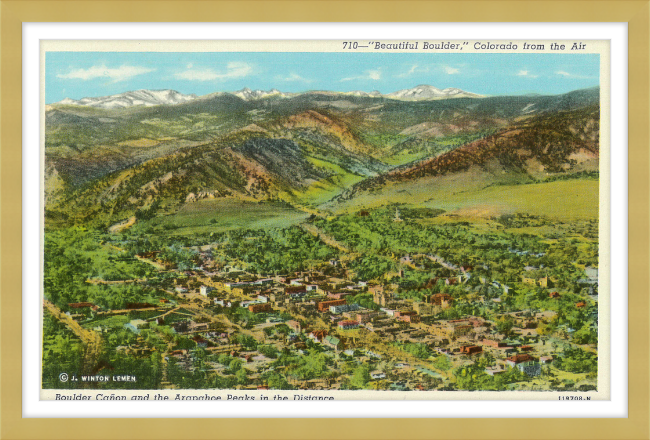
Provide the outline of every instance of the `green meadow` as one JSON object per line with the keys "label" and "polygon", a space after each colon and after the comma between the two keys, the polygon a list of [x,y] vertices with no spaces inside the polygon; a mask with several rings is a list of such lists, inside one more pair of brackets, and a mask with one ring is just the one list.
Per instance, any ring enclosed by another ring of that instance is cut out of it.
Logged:
{"label": "green meadow", "polygon": [[186,204],[174,214],[162,216],[136,224],[136,229],[146,229],[151,228],[155,231],[163,231],[168,235],[184,235],[210,233],[242,228],[247,229],[282,228],[298,223],[306,218],[308,214],[290,207],[282,203],[272,202],[251,202],[233,199],[207,199]]}

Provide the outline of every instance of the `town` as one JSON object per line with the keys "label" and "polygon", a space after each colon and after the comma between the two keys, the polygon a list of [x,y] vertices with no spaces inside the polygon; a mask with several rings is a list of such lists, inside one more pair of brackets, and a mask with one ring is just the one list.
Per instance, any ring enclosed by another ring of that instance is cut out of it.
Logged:
{"label": "town", "polygon": [[[597,223],[555,224],[554,241],[503,232],[504,228],[538,225],[543,219],[524,216],[503,219],[488,232],[478,232],[467,223],[448,222],[430,226],[427,219],[438,214],[426,210],[390,207],[353,213],[332,219],[314,218],[296,227],[278,231],[235,231],[195,237],[191,243],[164,245],[136,233],[104,235],[80,232],[88,248],[111,249],[113,261],[137,269],[138,277],[111,280],[97,276],[84,279],[85,301],[69,302],[64,297],[46,299],[46,335],[44,358],[52,361],[52,376],[62,365],[84,373],[134,376],[134,380],[110,384],[114,387],[149,389],[258,389],[416,391],[489,390],[566,390],[587,391],[596,389],[597,355],[597,261],[592,253],[595,245],[575,245],[576,230],[589,237]],[[79,362],[56,351],[47,330],[67,337],[69,353],[78,353]],[[48,367],[44,372],[44,383],[54,387],[105,386],[47,380]],[[572,243],[572,261],[556,259]]]}

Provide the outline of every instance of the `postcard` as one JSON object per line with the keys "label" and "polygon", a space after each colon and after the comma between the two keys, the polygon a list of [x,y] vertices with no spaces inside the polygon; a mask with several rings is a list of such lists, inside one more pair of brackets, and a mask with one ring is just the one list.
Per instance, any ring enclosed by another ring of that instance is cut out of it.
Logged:
{"label": "postcard", "polygon": [[609,42],[551,40],[219,41],[45,41],[41,42],[42,278],[42,400],[535,400],[609,400],[609,136]]}

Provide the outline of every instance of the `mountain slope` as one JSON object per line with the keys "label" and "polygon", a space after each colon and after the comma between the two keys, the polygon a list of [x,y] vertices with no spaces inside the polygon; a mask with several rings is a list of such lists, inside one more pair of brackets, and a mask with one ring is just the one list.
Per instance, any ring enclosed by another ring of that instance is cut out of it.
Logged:
{"label": "mountain slope", "polygon": [[358,196],[381,194],[385,186],[408,185],[423,179],[456,180],[463,177],[472,185],[488,185],[501,182],[528,181],[552,175],[597,169],[598,88],[554,96],[523,96],[412,101],[326,92],[314,92],[290,97],[246,100],[229,93],[218,93],[177,104],[108,109],[87,106],[57,105],[46,112],[45,171],[48,184],[46,210],[49,217],[72,223],[120,220],[159,201],[160,213],[174,213],[184,205],[205,198],[223,198],[251,201],[280,200],[311,209],[337,195],[340,202],[355,204]]}
{"label": "mountain slope", "polygon": [[[494,185],[527,183],[579,173],[597,172],[599,161],[599,108],[594,105],[578,110],[552,113],[524,120],[502,129],[491,135],[445,153],[410,165],[399,167],[383,175],[367,179],[355,185],[335,198],[339,204],[367,203],[369,199],[388,199],[387,193],[395,195],[402,193],[402,200],[411,195],[421,201],[432,198],[434,194],[453,193],[479,189]],[[327,206],[336,208],[336,203]]]}
{"label": "mountain slope", "polygon": [[136,106],[172,105],[190,101],[197,98],[195,94],[185,95],[173,90],[166,90],[139,90],[108,96],[83,98],[79,100],[74,100],[67,98],[55,104],[85,106],[109,109],[124,108]]}

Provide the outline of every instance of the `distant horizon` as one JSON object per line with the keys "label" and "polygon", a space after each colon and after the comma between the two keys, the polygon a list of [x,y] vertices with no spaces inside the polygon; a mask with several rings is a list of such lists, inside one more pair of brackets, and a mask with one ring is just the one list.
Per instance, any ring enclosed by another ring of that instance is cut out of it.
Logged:
{"label": "distant horizon", "polygon": [[486,54],[368,53],[306,53],[284,52],[273,53],[241,52],[198,53],[122,52],[47,52],[45,64],[45,103],[52,104],[67,98],[75,100],[116,95],[137,90],[174,90],[185,95],[201,96],[217,92],[232,93],[246,88],[265,91],[276,89],[285,93],[304,93],[318,91],[328,91],[346,93],[354,91],[389,93],[427,84],[442,90],[450,87],[485,96],[517,96],[530,94],[555,95],[600,86],[600,62],[598,54]]}
{"label": "distant horizon", "polygon": [[[87,96],[75,99],[66,97],[61,100],[53,102],[46,102],[46,105],[56,104],[66,99],[72,99],[76,101],[87,98],[93,99],[97,99],[106,97],[123,95],[131,92],[144,91],[158,92],[165,91],[172,91],[187,96],[195,95],[198,98],[218,93],[233,94],[240,92],[246,89],[253,91],[271,92],[273,90],[283,93],[297,95],[322,92],[325,93],[335,93],[348,94],[356,92],[374,93],[376,90],[369,91],[361,90],[345,91],[321,89],[311,89],[295,92],[288,92],[275,87],[264,90],[260,89],[253,89],[249,87],[245,87],[237,90],[218,90],[204,94],[188,93],[175,89],[169,88],[159,88],[155,89],[151,88],[143,88],[131,90],[127,90],[107,95]],[[481,96],[475,98],[469,97],[463,97],[466,99],[476,99],[496,97],[519,96],[528,96],[532,95],[547,96],[555,96],[585,90],[599,88],[600,84],[595,86],[586,87],[559,93],[524,92],[517,94],[500,94],[490,95],[476,94]],[[428,84],[419,84],[402,90],[411,89],[422,86],[435,86]],[[382,94],[383,97],[398,90]],[[460,99],[458,98],[450,97],[441,99]],[[470,90],[463,90],[464,92],[475,93]],[[447,87],[443,89],[436,87],[441,90],[454,87]],[[397,97],[396,100],[401,100]]]}

